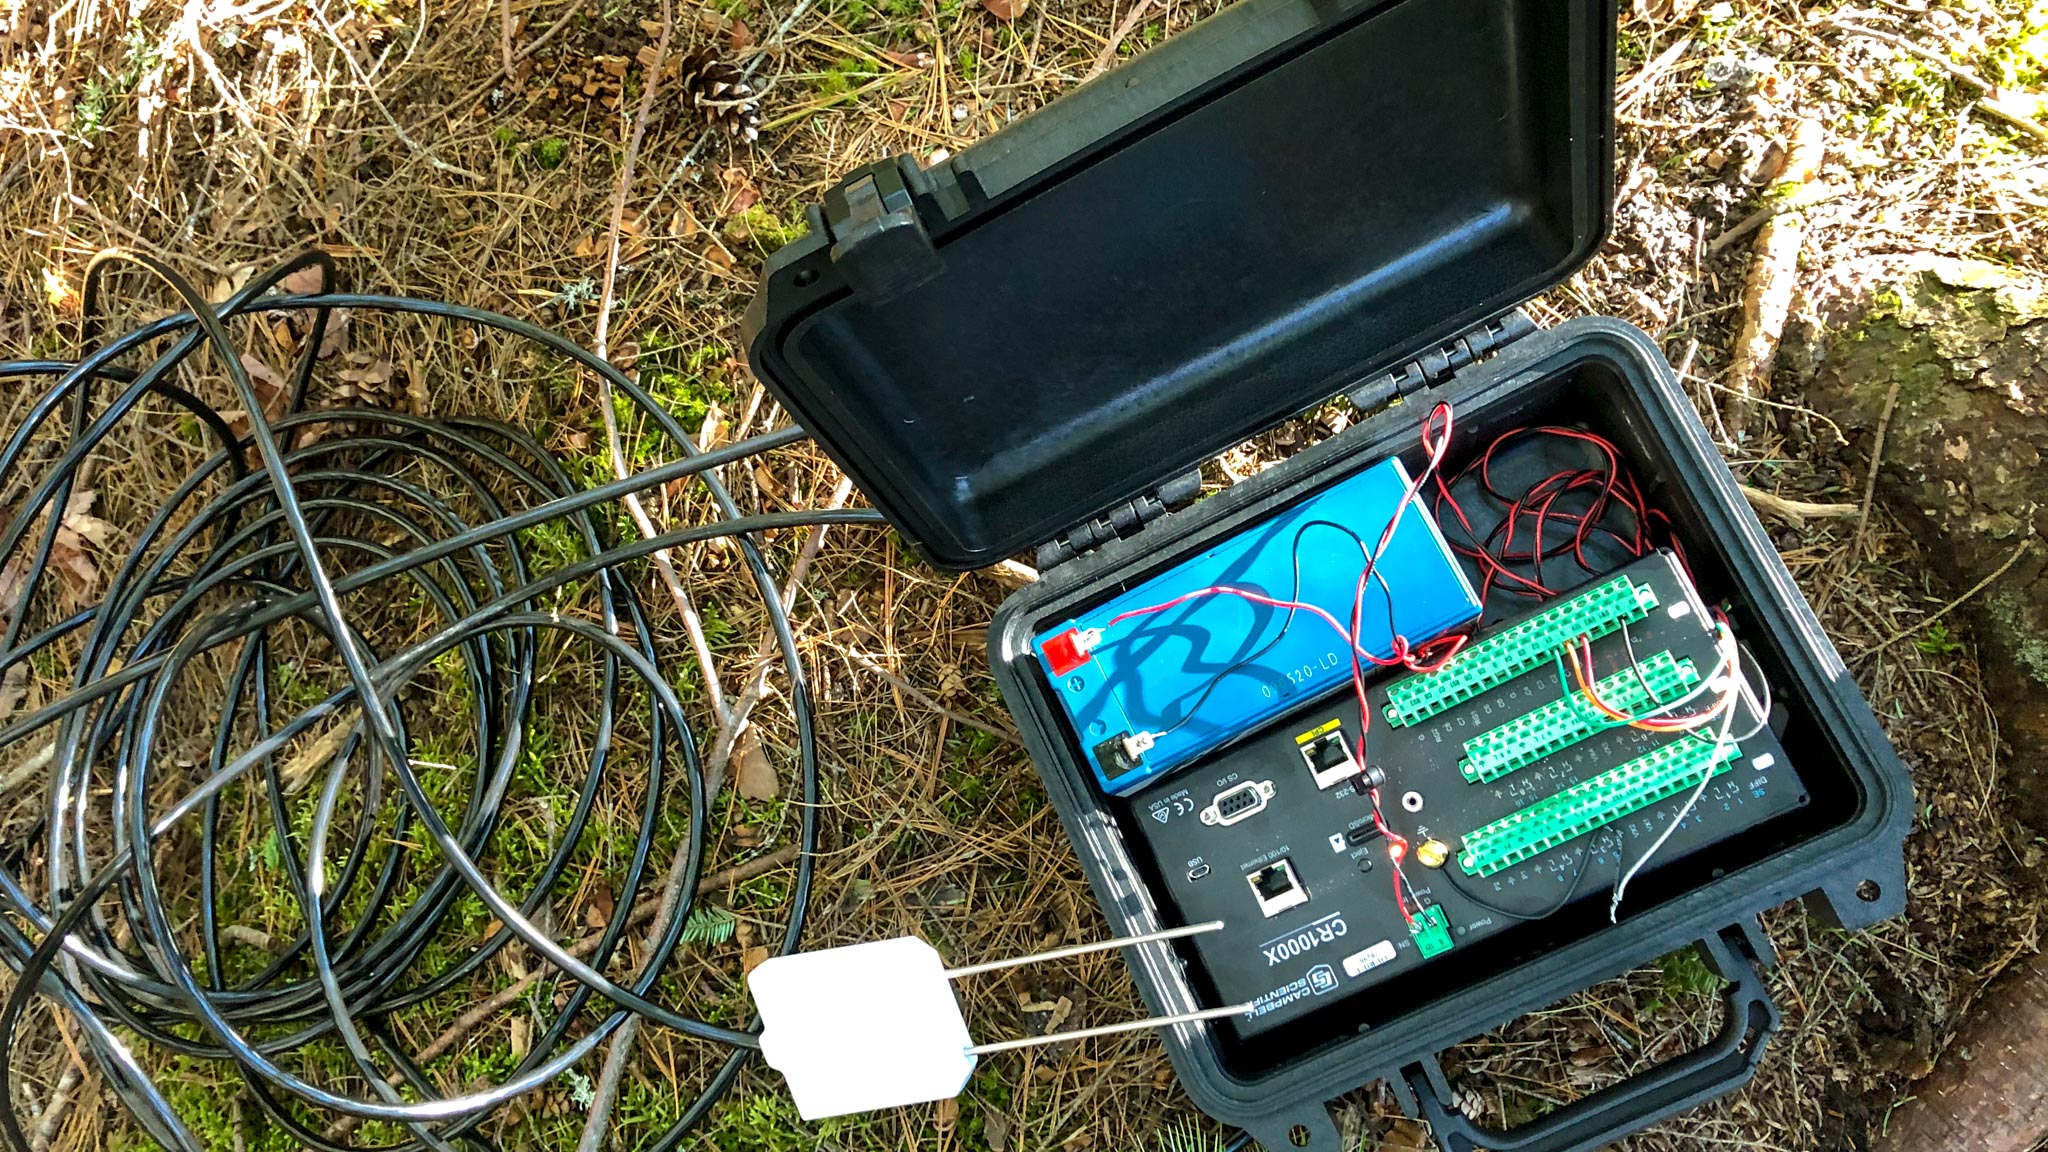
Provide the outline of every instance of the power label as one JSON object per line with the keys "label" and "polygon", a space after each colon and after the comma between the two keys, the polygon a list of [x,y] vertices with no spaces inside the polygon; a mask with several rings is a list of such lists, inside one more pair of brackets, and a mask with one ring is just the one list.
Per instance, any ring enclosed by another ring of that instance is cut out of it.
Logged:
{"label": "power label", "polygon": [[1275,967],[1304,955],[1322,945],[1342,939],[1348,934],[1348,927],[1341,913],[1332,913],[1297,930],[1259,945],[1267,967]]}

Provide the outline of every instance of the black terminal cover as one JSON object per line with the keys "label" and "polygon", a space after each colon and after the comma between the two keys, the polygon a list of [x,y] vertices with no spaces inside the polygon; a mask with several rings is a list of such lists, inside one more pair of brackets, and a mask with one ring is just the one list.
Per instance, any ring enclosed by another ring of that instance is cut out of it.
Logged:
{"label": "black terminal cover", "polygon": [[852,173],[811,214],[811,233],[773,255],[747,323],[754,370],[926,559],[947,568],[976,568],[1029,548],[1144,493],[1251,435],[1509,309],[1571,274],[1604,240],[1610,210],[1614,0],[1246,0],[927,171],[906,157]]}

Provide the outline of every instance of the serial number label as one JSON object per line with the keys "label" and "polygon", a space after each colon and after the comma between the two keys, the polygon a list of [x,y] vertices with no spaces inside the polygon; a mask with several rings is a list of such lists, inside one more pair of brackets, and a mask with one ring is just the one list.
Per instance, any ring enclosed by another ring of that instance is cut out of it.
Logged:
{"label": "serial number label", "polygon": [[1372,946],[1346,957],[1342,963],[1346,976],[1354,977],[1392,961],[1396,956],[1396,948],[1390,940],[1383,940]]}
{"label": "serial number label", "polygon": [[1269,967],[1274,967],[1303,955],[1323,944],[1341,939],[1347,935],[1348,927],[1341,913],[1332,913],[1294,932],[1259,945]]}

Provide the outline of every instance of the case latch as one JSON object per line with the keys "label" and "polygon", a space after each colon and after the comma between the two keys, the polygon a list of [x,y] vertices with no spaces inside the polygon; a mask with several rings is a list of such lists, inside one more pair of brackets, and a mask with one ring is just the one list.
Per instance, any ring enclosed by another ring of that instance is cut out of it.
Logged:
{"label": "case latch", "polygon": [[1396,369],[1370,379],[1349,393],[1352,404],[1360,412],[1374,411],[1450,376],[1512,342],[1537,330],[1536,324],[1519,308],[1476,326],[1455,339]]}
{"label": "case latch", "polygon": [[918,213],[911,189],[906,185],[898,164],[878,164],[848,181],[826,199],[827,222],[834,239],[830,256],[855,294],[871,303],[881,303],[935,278],[944,266]]}
{"label": "case latch", "polygon": [[1201,474],[1199,468],[1177,475],[1154,491],[1124,502],[1068,532],[1041,545],[1036,554],[1037,565],[1041,572],[1109,541],[1130,535],[1159,516],[1191,503],[1201,492]]}

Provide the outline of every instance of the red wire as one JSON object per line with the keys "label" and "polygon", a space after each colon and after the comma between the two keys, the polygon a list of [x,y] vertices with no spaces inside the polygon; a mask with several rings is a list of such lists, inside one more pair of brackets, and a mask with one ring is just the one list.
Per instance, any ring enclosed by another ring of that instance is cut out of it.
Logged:
{"label": "red wire", "polygon": [[[1354,691],[1361,718],[1356,754],[1362,771],[1368,768],[1366,737],[1371,725],[1371,712],[1365,684],[1366,663],[1381,667],[1404,666],[1421,673],[1438,670],[1464,647],[1467,637],[1463,634],[1438,637],[1414,647],[1399,631],[1392,634],[1389,658],[1362,651],[1363,602],[1375,568],[1411,504],[1417,504],[1421,491],[1434,478],[1441,484],[1439,469],[1448,451],[1456,419],[1450,405],[1438,402],[1423,419],[1421,439],[1427,454],[1423,469],[1407,486],[1365,564],[1355,586],[1349,630],[1336,617],[1318,605],[1274,598],[1236,586],[1218,585],[1192,590],[1163,603],[1126,610],[1104,623],[1106,628],[1136,617],[1163,612],[1191,600],[1225,594],[1270,607],[1306,611],[1324,621],[1345,639],[1350,655]],[[1407,922],[1414,923],[1403,888],[1406,879],[1400,863],[1408,848],[1408,841],[1393,831],[1384,818],[1378,786],[1367,785],[1375,826],[1389,845],[1393,888],[1398,909]]]}
{"label": "red wire", "polygon": [[[1441,523],[1456,519],[1467,541],[1452,541],[1453,549],[1480,567],[1482,599],[1499,586],[1513,594],[1543,600],[1558,594],[1543,578],[1542,566],[1547,559],[1568,555],[1581,570],[1595,572],[1585,549],[1596,536],[1608,538],[1630,555],[1640,557],[1660,545],[1671,548],[1684,565],[1684,553],[1673,536],[1670,518],[1648,504],[1637,477],[1624,465],[1619,448],[1602,436],[1576,428],[1547,425],[1515,429],[1501,435],[1453,478],[1438,477],[1432,505]],[[1498,453],[1510,442],[1533,436],[1557,437],[1590,446],[1601,457],[1599,465],[1558,471],[1512,496],[1495,485],[1491,470]],[[1503,516],[1482,539],[1452,489],[1470,477],[1485,497],[1501,504]],[[1553,546],[1547,538],[1554,524],[1569,528],[1569,539]],[[1567,498],[1586,497],[1585,507],[1577,510],[1561,506]],[[1617,509],[1628,514],[1626,525],[1614,523]],[[1516,564],[1528,565],[1529,576],[1513,569]]]}
{"label": "red wire", "polygon": [[1214,595],[1229,595],[1267,606],[1310,612],[1326,622],[1347,640],[1351,637],[1335,617],[1319,606],[1310,603],[1278,599],[1245,589],[1227,585],[1221,585],[1192,590],[1164,603],[1132,609],[1119,614],[1105,623],[1104,628],[1110,627],[1127,619],[1164,611],[1191,600]]}
{"label": "red wire", "polygon": [[[1624,465],[1619,448],[1603,437],[1580,429],[1550,425],[1516,428],[1496,438],[1457,474],[1447,479],[1440,468],[1448,452],[1455,421],[1449,404],[1438,403],[1422,421],[1422,444],[1427,454],[1423,469],[1408,485],[1361,572],[1355,587],[1349,628],[1321,606],[1276,598],[1224,584],[1190,591],[1161,604],[1129,610],[1112,618],[1105,626],[1165,610],[1204,596],[1231,595],[1265,606],[1310,612],[1344,637],[1350,650],[1354,693],[1361,719],[1356,751],[1361,768],[1369,770],[1366,745],[1372,719],[1365,680],[1367,667],[1404,667],[1419,673],[1438,671],[1463,649],[1469,637],[1461,632],[1413,645],[1397,631],[1391,638],[1389,657],[1361,651],[1364,600],[1377,564],[1409,506],[1433,480],[1433,509],[1441,524],[1449,513],[1463,530],[1466,543],[1450,542],[1454,551],[1475,563],[1481,571],[1480,598],[1483,603],[1498,586],[1513,594],[1542,600],[1559,594],[1542,578],[1544,561],[1568,556],[1583,571],[1594,572],[1586,547],[1597,536],[1611,541],[1631,556],[1641,557],[1663,542],[1686,564],[1669,516],[1649,504],[1635,475]],[[1559,470],[1511,497],[1495,486],[1491,472],[1497,453],[1514,440],[1540,435],[1589,445],[1601,457],[1599,465]],[[1411,925],[1402,861],[1410,846],[1385,820],[1378,785],[1367,785],[1374,825],[1387,842],[1397,906]],[[1503,508],[1501,518],[1482,539],[1453,489],[1471,477],[1483,495]],[[1590,645],[1583,668],[1574,656],[1572,671],[1592,704],[1618,721],[1631,719],[1611,709],[1593,690]],[[1663,729],[1675,722],[1661,718],[1631,721],[1639,726]],[[1555,525],[1570,530],[1567,539],[1555,545],[1546,540]],[[1626,525],[1612,523],[1616,509],[1627,514]],[[1582,508],[1567,507],[1563,502],[1584,497]],[[1513,566],[1527,565],[1527,576]]]}

